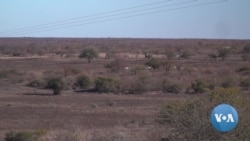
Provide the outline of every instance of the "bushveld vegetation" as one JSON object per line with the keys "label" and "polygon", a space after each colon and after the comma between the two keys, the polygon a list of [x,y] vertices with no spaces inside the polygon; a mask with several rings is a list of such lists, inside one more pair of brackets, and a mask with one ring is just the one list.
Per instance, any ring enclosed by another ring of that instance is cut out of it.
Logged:
{"label": "bushveld vegetation", "polygon": [[[250,106],[249,99],[245,94],[243,94],[239,88],[222,88],[218,87],[207,94],[201,97],[193,99],[188,99],[184,101],[176,101],[164,104],[161,109],[159,116],[159,122],[164,124],[172,129],[170,134],[166,139],[170,140],[179,141],[183,141],[196,140],[203,141],[216,140],[221,141],[225,140],[229,141],[242,140],[246,140],[250,138],[250,123],[248,119],[250,118],[250,114],[249,110]],[[234,131],[227,133],[222,134],[218,132],[213,129],[209,120],[210,114],[212,109],[216,106],[221,103],[225,103],[233,105],[237,110],[241,118],[237,127]]]}
{"label": "bushveld vegetation", "polygon": [[[243,140],[250,136],[248,132],[242,129],[250,130],[240,122],[242,127],[236,129],[233,133],[223,134],[216,133],[209,125],[207,118],[212,107],[221,102],[227,102],[234,105],[244,117],[249,118],[249,114],[246,109],[249,105],[248,98],[250,87],[249,47],[250,41],[232,40],[175,40],[153,39],[25,39],[0,39],[0,66],[0,85],[4,94],[13,89],[18,93],[20,89],[24,89],[23,94],[30,93],[34,94],[47,93],[55,95],[74,93],[79,94],[132,94],[136,96],[144,94],[157,94],[167,96],[178,96],[187,98],[174,102],[169,102],[163,105],[160,111],[159,122],[164,123],[167,134],[163,135],[157,135],[150,137],[150,141],[171,140]],[[108,108],[120,108],[113,113],[123,113],[125,110],[119,107],[119,101],[113,100],[105,100],[104,104],[91,101],[88,105],[91,109],[95,113],[101,110],[103,105],[108,106]],[[109,136],[101,135],[93,137],[91,141],[102,140],[141,140],[131,136],[119,135],[114,134]],[[10,141],[14,138],[28,138],[25,140],[30,140],[35,136],[33,132],[29,133],[25,132],[6,132],[6,141]],[[63,96],[51,96],[60,99]],[[77,141],[67,136],[59,138],[69,138]],[[51,108],[58,106],[51,104]],[[201,117],[194,121],[197,117]],[[191,101],[189,97],[193,98]]]}

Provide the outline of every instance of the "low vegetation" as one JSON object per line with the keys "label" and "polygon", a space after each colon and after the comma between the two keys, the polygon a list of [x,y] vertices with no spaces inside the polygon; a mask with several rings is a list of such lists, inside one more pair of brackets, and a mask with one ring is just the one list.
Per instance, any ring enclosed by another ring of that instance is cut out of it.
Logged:
{"label": "low vegetation", "polygon": [[146,62],[145,65],[146,65],[154,69],[158,69],[160,67],[161,63],[158,59],[154,58],[152,58]]}
{"label": "low vegetation", "polygon": [[40,130],[32,131],[11,131],[6,133],[5,136],[5,141],[40,141],[41,138],[47,134],[47,131],[43,129],[38,129]]}
{"label": "low vegetation", "polygon": [[[238,140],[246,140],[250,138],[250,113],[249,109],[250,105],[249,101],[245,94],[244,94],[237,88],[217,88],[208,94],[198,98],[185,100],[186,101],[176,101],[164,104],[161,109],[159,116],[159,122],[165,125],[167,129],[172,129],[166,139],[168,140],[181,141],[197,140],[201,141],[216,140],[222,141],[221,140],[233,141]],[[212,127],[208,117],[210,117],[211,110],[216,106],[221,103],[225,103],[235,106],[241,118],[237,127],[234,131],[222,134],[216,131]]]}
{"label": "low vegetation", "polygon": [[66,85],[64,81],[63,82],[62,78],[52,78],[48,80],[47,83],[46,88],[49,89],[53,90],[53,94],[56,95],[60,95],[62,90],[65,89]]}
{"label": "low vegetation", "polygon": [[[68,130],[82,128],[81,126],[102,129],[110,128],[126,130],[126,135],[120,132],[116,134],[99,134],[95,136],[87,136],[80,140],[94,141],[107,140],[165,141],[172,140],[176,141],[181,140],[247,140],[249,136],[249,99],[250,82],[249,78],[250,70],[249,62],[250,54],[249,40],[209,40],[141,39],[40,39],[0,39],[0,88],[2,105],[0,118],[2,122],[1,126],[4,130],[17,129],[29,130],[36,126],[47,126],[53,134],[55,130],[61,133],[61,128]],[[213,130],[208,120],[211,109],[221,102],[231,104],[237,108],[242,118],[236,130],[225,134],[221,134]],[[31,131],[11,131],[6,133],[5,141],[33,141],[37,135]],[[51,141],[58,140],[62,141],[78,140],[75,134],[55,133],[56,135],[46,140]],[[161,124],[154,123],[157,106],[166,101],[168,102],[161,107],[158,120]],[[63,96],[56,96],[46,97],[47,93],[57,95],[63,94]],[[138,138],[133,135],[134,130],[139,132]],[[94,95],[98,93],[111,94],[113,95]],[[157,133],[149,138],[151,131]],[[69,120],[70,124],[64,125],[65,121]],[[82,119],[84,124],[79,125]],[[17,119],[21,121],[16,123]],[[162,126],[166,127],[164,131]]]}
{"label": "low vegetation", "polygon": [[82,89],[86,89],[91,85],[91,81],[90,78],[85,75],[80,75],[82,76],[78,76],[76,80],[75,86],[80,87]]}
{"label": "low vegetation", "polygon": [[115,80],[111,78],[105,77],[98,77],[95,81],[95,90],[100,93],[105,93],[114,92],[115,90]]}

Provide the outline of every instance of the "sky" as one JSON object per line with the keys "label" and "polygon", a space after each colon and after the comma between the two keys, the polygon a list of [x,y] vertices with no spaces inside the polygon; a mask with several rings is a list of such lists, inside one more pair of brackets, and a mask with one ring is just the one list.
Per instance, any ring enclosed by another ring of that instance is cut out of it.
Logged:
{"label": "sky", "polygon": [[192,38],[225,39],[250,39],[250,0],[104,0],[17,0],[0,0],[0,37],[73,37],[115,38]]}

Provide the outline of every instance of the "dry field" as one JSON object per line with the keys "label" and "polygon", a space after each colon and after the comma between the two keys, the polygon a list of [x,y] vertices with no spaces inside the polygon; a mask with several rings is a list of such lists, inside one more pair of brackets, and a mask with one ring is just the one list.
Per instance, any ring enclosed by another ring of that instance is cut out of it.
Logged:
{"label": "dry field", "polygon": [[[98,141],[102,139],[111,140],[111,138],[118,138],[123,141],[148,141],[159,140],[167,134],[167,127],[159,125],[156,121],[161,104],[169,101],[187,99],[198,95],[190,91],[191,83],[198,79],[203,81],[209,85],[220,86],[227,82],[231,86],[240,86],[240,82],[248,78],[250,73],[250,69],[246,72],[240,72],[240,68],[246,68],[250,65],[248,61],[242,61],[241,57],[243,47],[250,43],[250,41],[226,40],[175,40],[153,39],[42,39],[23,38],[19,39],[0,39],[0,136],[0,140],[4,140],[5,133],[11,131],[29,131],[42,129],[48,131],[44,140],[52,141],[56,140],[65,141]],[[124,82],[123,87],[133,87],[126,85],[139,83],[142,74],[145,79],[145,85],[143,93],[136,94],[119,92],[102,93],[92,92],[77,92],[71,87],[74,82],[76,77],[82,74],[89,76],[92,81],[99,76],[108,76],[116,78],[120,83]],[[29,82],[55,76],[63,77],[69,86],[66,90],[63,90],[61,95],[53,96],[51,90],[35,88],[27,86]],[[157,58],[161,61],[170,60],[171,64],[170,69],[166,72],[163,66],[158,69],[144,70],[139,74],[131,74],[131,70],[124,70],[124,66],[131,68],[138,66],[143,66],[148,59],[144,58],[143,50],[153,54],[153,58]],[[86,59],[79,59],[78,56],[81,50],[90,45],[95,47],[100,52],[100,58],[94,60],[89,64]],[[181,86],[177,94],[169,92],[162,92],[161,84],[163,80],[170,81]],[[124,64],[119,72],[112,72],[103,66],[113,61],[115,57],[121,59]],[[221,58],[215,59],[209,57],[212,53],[216,54],[219,48],[229,48],[231,52],[229,56],[223,61]],[[110,59],[105,58],[105,55],[110,52],[116,54]],[[70,69],[76,69],[77,73],[66,73]],[[172,59],[165,55],[170,52],[174,53]],[[250,93],[246,89],[244,93]],[[183,54],[189,54],[185,57]]]}

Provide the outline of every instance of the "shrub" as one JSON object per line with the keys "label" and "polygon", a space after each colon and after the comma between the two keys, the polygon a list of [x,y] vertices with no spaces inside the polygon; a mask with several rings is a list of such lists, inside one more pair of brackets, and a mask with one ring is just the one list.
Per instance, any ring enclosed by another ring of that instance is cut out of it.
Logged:
{"label": "shrub", "polygon": [[235,87],[239,84],[237,84],[237,80],[234,78],[231,77],[227,78],[223,83],[222,81],[221,87],[227,88],[230,87]]}
{"label": "shrub", "polygon": [[243,75],[249,75],[250,73],[250,66],[246,66],[242,67],[236,71]]}
{"label": "shrub", "polygon": [[207,88],[205,83],[204,82],[200,80],[196,80],[196,81],[192,83],[191,87],[194,91],[194,93],[204,93],[206,91],[206,87]]}
{"label": "shrub", "polygon": [[241,56],[243,61],[250,61],[250,54],[242,54],[242,56]]}
{"label": "shrub", "polygon": [[218,52],[218,57],[222,58],[223,61],[228,57],[230,53],[230,49],[226,48],[221,48],[223,49],[219,49]]}
{"label": "shrub", "polygon": [[[199,141],[218,140],[220,141],[225,140],[229,141],[242,140],[248,140],[250,137],[250,113],[249,109],[250,105],[248,98],[243,94],[241,93],[240,89],[236,88],[217,88],[205,96],[194,99],[189,99],[185,101],[179,101],[169,102],[162,106],[160,111],[158,123],[159,122],[166,125],[168,129],[172,129],[167,137],[168,140],[181,141],[185,141],[194,140]],[[214,107],[221,103],[225,103],[229,104],[233,106],[237,109],[238,113],[240,116],[240,120],[237,127],[233,131],[226,133],[220,133],[214,130],[211,125],[209,118],[211,112]]]}
{"label": "shrub", "polygon": [[66,77],[70,75],[76,75],[80,73],[81,71],[81,70],[77,68],[73,68],[69,66],[64,66],[63,69],[64,77]]}
{"label": "shrub", "polygon": [[144,64],[146,65],[153,68],[154,69],[158,69],[159,68],[161,63],[160,62],[158,59],[153,58],[151,59]]}
{"label": "shrub", "polygon": [[250,54],[250,44],[249,44],[245,46],[244,45],[243,52],[243,53],[248,54]]}
{"label": "shrub", "polygon": [[218,54],[210,53],[212,54],[208,54],[208,57],[212,59],[216,60],[218,56],[216,55]]}
{"label": "shrub", "polygon": [[13,75],[19,75],[20,73],[16,70],[12,69],[8,70],[3,69],[5,70],[1,70],[0,73],[0,78],[7,78]]}
{"label": "shrub", "polygon": [[105,59],[109,59],[113,58],[115,53],[113,52],[109,52],[111,51],[107,52],[106,51]]}
{"label": "shrub", "polygon": [[111,72],[118,72],[126,66],[124,61],[120,59],[115,59],[115,60],[111,62],[104,65],[104,67],[110,69]]}
{"label": "shrub", "polygon": [[241,81],[240,86],[245,90],[249,90],[250,88],[250,78],[246,79],[245,79]]}
{"label": "shrub", "polygon": [[72,68],[71,71],[72,74],[77,75],[77,74],[81,73],[81,70],[77,68]]}
{"label": "shrub", "polygon": [[33,140],[32,137],[33,136],[32,133],[28,132],[14,132],[13,131],[6,133],[5,140],[6,141],[32,141]]}
{"label": "shrub", "polygon": [[75,85],[83,89],[85,89],[89,87],[91,83],[90,79],[86,76],[84,75],[82,75],[78,77],[77,78]]}
{"label": "shrub", "polygon": [[115,89],[115,82],[112,78],[102,77],[98,77],[95,81],[95,87],[96,91],[101,92],[101,93],[104,92],[104,93],[113,92]]}
{"label": "shrub", "polygon": [[131,69],[131,73],[134,75],[136,75],[142,71],[146,70],[145,69],[145,67],[143,66],[135,66],[135,67]]}
{"label": "shrub", "polygon": [[20,131],[16,132],[12,131],[6,133],[5,136],[5,141],[37,141],[43,136],[47,134],[46,130],[40,129],[33,132],[25,131]]}
{"label": "shrub", "polygon": [[165,93],[172,93],[179,94],[182,90],[182,86],[179,84],[172,84],[166,81],[163,81],[162,84],[162,91]]}
{"label": "shrub", "polygon": [[44,81],[40,80],[34,80],[30,82],[27,84],[27,86],[36,88],[40,88],[41,89],[46,87],[46,83]]}
{"label": "shrub", "polygon": [[166,57],[170,60],[174,59],[175,57],[175,53],[172,51],[167,51],[166,53]]}
{"label": "shrub", "polygon": [[152,88],[154,85],[154,84],[150,78],[150,74],[146,71],[142,71],[139,73],[134,77],[133,78],[131,82],[130,82],[129,93],[136,94],[141,94],[146,92],[152,90]]}
{"label": "shrub", "polygon": [[191,53],[188,51],[184,51],[180,56],[180,58],[185,59],[189,59],[191,57]]}
{"label": "shrub", "polygon": [[53,94],[55,95],[59,95],[61,92],[66,86],[65,82],[60,78],[53,78],[48,80],[46,88],[49,89],[53,90]]}
{"label": "shrub", "polygon": [[162,63],[162,64],[166,72],[169,72],[171,70],[172,66],[173,65],[171,61],[168,60]]}
{"label": "shrub", "polygon": [[108,100],[107,103],[107,105],[111,107],[116,105],[116,101],[110,100]]}

